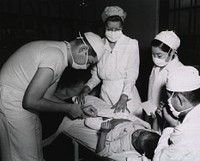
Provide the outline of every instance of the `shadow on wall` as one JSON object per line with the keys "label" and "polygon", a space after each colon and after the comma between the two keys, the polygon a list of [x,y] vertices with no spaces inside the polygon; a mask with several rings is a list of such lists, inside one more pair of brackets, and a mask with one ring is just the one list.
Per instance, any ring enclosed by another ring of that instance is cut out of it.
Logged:
{"label": "shadow on wall", "polygon": [[153,65],[153,63],[151,55],[151,49],[149,48],[140,48],[140,67],[138,79],[136,85],[137,87],[142,101],[146,101],[147,100],[148,84],[149,78]]}
{"label": "shadow on wall", "polygon": [[0,56],[1,54],[0,59],[0,70],[1,68],[8,58],[12,55],[15,50],[16,49],[4,49],[0,48]]}

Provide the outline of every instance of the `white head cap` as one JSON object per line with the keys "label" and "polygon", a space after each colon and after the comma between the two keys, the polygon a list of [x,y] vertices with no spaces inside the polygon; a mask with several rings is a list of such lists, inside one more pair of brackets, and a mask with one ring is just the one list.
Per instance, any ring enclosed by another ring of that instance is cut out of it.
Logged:
{"label": "white head cap", "polygon": [[88,32],[84,33],[84,34],[87,40],[90,44],[96,53],[97,55],[98,60],[100,60],[104,53],[105,46],[103,42],[103,41],[99,35],[98,37],[98,35],[91,32]]}
{"label": "white head cap", "polygon": [[178,67],[174,69],[175,70],[169,72],[167,79],[166,85],[166,89],[170,91],[179,92],[183,92],[192,91],[197,89],[200,88],[200,78],[198,70],[196,68],[189,66],[181,66],[183,67]]}
{"label": "white head cap", "polygon": [[105,8],[102,14],[102,19],[104,23],[108,17],[113,16],[119,16],[122,20],[123,22],[124,20],[125,19],[127,14],[126,13],[123,9],[118,6],[109,6]]}
{"label": "white head cap", "polygon": [[178,36],[172,31],[166,31],[168,30],[164,31],[163,31],[156,35],[154,39],[156,39],[164,43],[174,50],[177,50],[180,45],[180,40]]}

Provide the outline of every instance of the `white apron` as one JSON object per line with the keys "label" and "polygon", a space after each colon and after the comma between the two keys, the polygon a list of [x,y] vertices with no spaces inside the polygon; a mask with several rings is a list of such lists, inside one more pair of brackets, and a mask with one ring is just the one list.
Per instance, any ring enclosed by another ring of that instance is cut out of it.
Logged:
{"label": "white apron", "polygon": [[[100,98],[109,104],[113,106],[119,99],[123,90],[124,82],[124,80],[111,81],[105,80],[104,80],[102,84],[100,95]],[[127,102],[127,106],[131,113],[135,114],[136,115],[141,113],[141,109],[139,108],[138,108],[141,101],[139,94],[135,86],[134,85],[132,92],[132,99],[131,99]]]}
{"label": "white apron", "polygon": [[0,86],[0,123],[0,137],[1,147],[2,161],[43,161],[42,144],[42,129],[39,117],[35,114],[32,113],[25,110],[21,107],[21,101],[23,94],[22,92],[11,87],[5,86]]}
{"label": "white apron", "polygon": [[122,35],[115,45],[112,51],[109,45],[107,40],[104,38],[105,46],[105,53],[97,65],[92,71],[92,78],[86,84],[92,89],[98,84],[102,81],[102,85],[101,89],[100,96],[103,100],[113,106],[115,104],[119,101],[120,96],[123,94],[127,95],[129,100],[127,103],[127,106],[131,112],[132,112],[136,115],[140,115],[142,113],[142,109],[140,106],[141,100],[138,92],[135,85],[136,81],[138,77],[139,67],[139,51],[138,44],[137,40],[132,39],[124,35]]}

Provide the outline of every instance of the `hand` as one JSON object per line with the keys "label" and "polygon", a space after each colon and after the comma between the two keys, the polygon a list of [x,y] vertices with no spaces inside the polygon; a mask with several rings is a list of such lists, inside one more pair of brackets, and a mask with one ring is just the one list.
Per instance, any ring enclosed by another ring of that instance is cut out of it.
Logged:
{"label": "hand", "polygon": [[85,118],[86,117],[81,108],[81,105],[77,104],[72,104],[70,110],[69,108],[68,113],[69,117],[74,118],[72,119],[81,118]]}
{"label": "hand", "polygon": [[169,123],[170,127],[175,127],[180,124],[179,120],[176,119],[171,116],[168,112],[165,106],[163,109],[163,115],[167,122]]}
{"label": "hand", "polygon": [[78,104],[84,105],[85,103],[85,96],[88,95],[88,94],[91,90],[89,86],[85,86],[82,90],[78,97],[77,98]]}
{"label": "hand", "polygon": [[87,106],[83,106],[82,109],[84,113],[88,116],[93,117],[97,117],[97,109],[91,105]]}
{"label": "hand", "polygon": [[164,103],[161,101],[159,107],[157,108],[155,113],[159,115],[161,117],[163,117],[163,108],[165,108],[166,107]]}
{"label": "hand", "polygon": [[106,121],[108,122],[102,122],[101,127],[101,132],[109,132],[111,129],[111,125],[110,121]]}
{"label": "hand", "polygon": [[119,100],[111,109],[114,109],[114,113],[121,112],[119,111],[125,112],[126,109],[130,114],[130,111],[127,107],[127,103],[128,97],[126,95],[122,94]]}

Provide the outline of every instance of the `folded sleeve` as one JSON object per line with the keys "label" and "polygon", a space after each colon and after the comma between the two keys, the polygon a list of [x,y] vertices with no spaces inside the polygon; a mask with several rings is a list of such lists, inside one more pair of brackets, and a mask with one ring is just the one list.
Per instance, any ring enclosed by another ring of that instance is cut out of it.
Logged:
{"label": "folded sleeve", "polygon": [[62,72],[63,60],[64,58],[62,52],[59,48],[54,47],[50,47],[45,49],[44,49],[40,52],[40,56],[38,62],[39,60],[39,67],[44,67],[52,69],[54,73],[54,76],[57,76],[61,74]]}
{"label": "folded sleeve", "polygon": [[98,75],[97,70],[97,66],[94,66],[91,71],[92,76],[88,81],[86,84],[87,85],[91,88],[89,89],[92,89],[98,85],[101,81]]}

